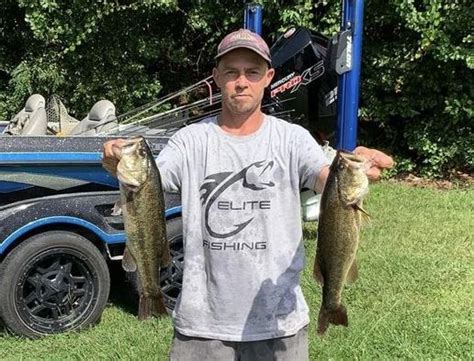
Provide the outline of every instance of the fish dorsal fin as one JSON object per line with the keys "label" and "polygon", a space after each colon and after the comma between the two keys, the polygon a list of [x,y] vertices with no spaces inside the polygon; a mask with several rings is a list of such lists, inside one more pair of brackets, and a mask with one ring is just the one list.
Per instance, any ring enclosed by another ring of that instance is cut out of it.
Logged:
{"label": "fish dorsal fin", "polygon": [[350,268],[346,277],[346,282],[347,284],[351,284],[355,282],[357,280],[358,276],[358,267],[355,258]]}
{"label": "fish dorsal fin", "polygon": [[129,247],[125,247],[125,248],[122,261],[122,267],[125,271],[130,272],[134,272],[137,270],[137,266],[134,258],[128,248]]}

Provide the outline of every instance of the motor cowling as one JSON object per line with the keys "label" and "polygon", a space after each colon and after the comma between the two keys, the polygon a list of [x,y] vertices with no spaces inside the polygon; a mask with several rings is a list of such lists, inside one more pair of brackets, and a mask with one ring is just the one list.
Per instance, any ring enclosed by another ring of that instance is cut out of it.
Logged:
{"label": "motor cowling", "polygon": [[276,115],[291,122],[299,124],[305,127],[320,141],[327,139],[333,134],[336,128],[337,114],[337,75],[329,69],[328,38],[322,35],[303,27],[289,29],[271,46],[272,64],[276,72],[275,76],[266,93],[264,102],[268,105],[268,113]]}

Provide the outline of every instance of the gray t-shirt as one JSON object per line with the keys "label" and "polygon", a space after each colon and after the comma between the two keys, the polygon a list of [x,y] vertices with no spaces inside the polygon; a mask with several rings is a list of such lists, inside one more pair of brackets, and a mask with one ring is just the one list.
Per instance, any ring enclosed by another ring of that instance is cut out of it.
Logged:
{"label": "gray t-shirt", "polygon": [[304,128],[270,116],[265,116],[263,124],[255,133],[247,136],[234,136],[224,132],[213,117],[178,131],[159,155],[157,161],[166,191],[182,193],[185,264],[182,289],[173,316],[175,329],[183,335],[232,341],[254,341],[292,335],[309,323],[308,309],[300,285],[300,273],[304,265],[304,257],[299,196],[301,188],[313,188],[321,168],[328,163],[321,148]]}

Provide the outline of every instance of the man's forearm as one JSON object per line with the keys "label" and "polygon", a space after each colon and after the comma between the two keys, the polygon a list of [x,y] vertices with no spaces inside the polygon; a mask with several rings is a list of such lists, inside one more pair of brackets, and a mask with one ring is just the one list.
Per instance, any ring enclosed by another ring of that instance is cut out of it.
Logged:
{"label": "man's forearm", "polygon": [[318,176],[313,190],[317,193],[322,193],[329,173],[329,166],[325,165],[321,170]]}
{"label": "man's forearm", "polygon": [[[317,193],[322,193],[329,173],[329,166],[324,166],[321,170],[316,181],[315,185],[313,190]],[[332,163],[337,153],[335,149],[330,146],[328,141],[325,141],[323,145],[322,144],[322,149],[324,154],[328,160],[328,161]]]}

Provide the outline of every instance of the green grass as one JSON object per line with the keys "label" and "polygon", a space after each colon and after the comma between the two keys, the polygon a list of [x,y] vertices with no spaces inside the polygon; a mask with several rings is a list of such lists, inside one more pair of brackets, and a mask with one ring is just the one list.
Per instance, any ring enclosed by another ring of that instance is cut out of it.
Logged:
{"label": "green grass", "polygon": [[[372,185],[365,207],[371,215],[371,221],[364,229],[358,255],[359,265],[359,280],[344,291],[343,297],[348,310],[350,324],[348,328],[331,326],[323,340],[315,335],[315,322],[319,309],[321,289],[311,278],[315,247],[316,224],[305,224],[307,262],[302,281],[305,294],[311,310],[310,339],[310,360],[323,359],[474,359],[474,251],[473,243],[474,225],[474,193],[472,189],[443,191],[407,187],[389,183]],[[166,360],[172,336],[172,327],[169,319],[138,322],[130,310],[128,300],[129,292],[120,282],[116,287],[100,324],[92,329],[77,333],[59,335],[37,340],[22,339],[4,333],[0,335],[0,359],[19,360],[142,359]]]}

